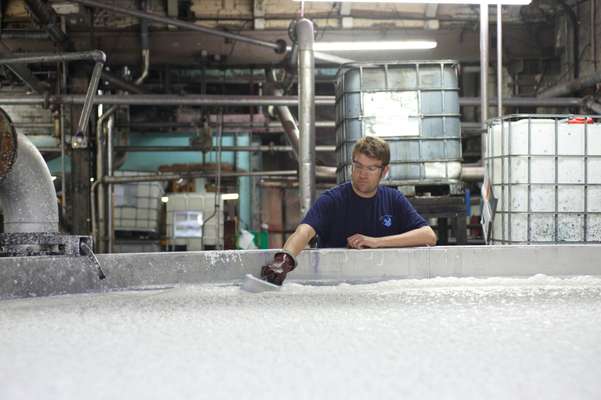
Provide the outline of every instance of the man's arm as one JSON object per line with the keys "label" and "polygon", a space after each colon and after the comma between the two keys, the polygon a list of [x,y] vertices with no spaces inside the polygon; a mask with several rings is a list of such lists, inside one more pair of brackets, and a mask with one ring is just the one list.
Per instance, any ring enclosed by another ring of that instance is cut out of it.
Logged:
{"label": "man's arm", "polygon": [[290,236],[284,245],[282,249],[292,253],[296,257],[307,245],[312,238],[316,235],[316,231],[308,224],[300,224],[296,229],[294,233]]}
{"label": "man's arm", "polygon": [[358,249],[365,248],[399,247],[432,246],[436,245],[437,237],[433,230],[429,226],[425,226],[401,234],[379,237],[371,237],[359,234],[351,235],[347,240],[349,247]]}

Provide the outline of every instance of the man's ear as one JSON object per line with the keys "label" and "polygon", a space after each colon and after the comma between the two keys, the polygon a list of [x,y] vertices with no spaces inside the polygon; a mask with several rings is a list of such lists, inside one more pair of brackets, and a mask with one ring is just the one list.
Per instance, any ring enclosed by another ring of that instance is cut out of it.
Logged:
{"label": "man's ear", "polygon": [[386,178],[388,174],[390,169],[389,164],[382,169],[381,175],[381,179],[385,179]]}

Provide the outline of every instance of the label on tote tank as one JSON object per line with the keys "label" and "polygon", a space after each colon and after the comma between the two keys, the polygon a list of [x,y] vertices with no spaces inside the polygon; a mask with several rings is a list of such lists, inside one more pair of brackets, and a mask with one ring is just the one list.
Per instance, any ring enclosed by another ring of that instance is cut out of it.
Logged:
{"label": "label on tote tank", "polygon": [[369,136],[376,135],[381,137],[400,136],[419,136],[420,132],[418,106],[418,93],[415,91],[405,91],[401,92],[371,92],[363,93],[363,113],[364,135]]}

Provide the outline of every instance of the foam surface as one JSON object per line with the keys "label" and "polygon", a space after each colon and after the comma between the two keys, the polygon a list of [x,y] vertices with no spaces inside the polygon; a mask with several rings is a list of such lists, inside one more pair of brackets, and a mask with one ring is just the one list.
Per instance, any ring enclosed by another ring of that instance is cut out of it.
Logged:
{"label": "foam surface", "polygon": [[203,398],[220,399],[244,398],[291,399],[318,398],[409,398],[528,399],[601,398],[601,277],[558,278],[538,275],[528,279],[496,278],[443,278],[393,281],[360,285],[312,286],[288,283],[277,293],[245,294],[236,286],[185,286],[170,288],[146,288],[129,291],[0,301],[0,399],[12,399]]}

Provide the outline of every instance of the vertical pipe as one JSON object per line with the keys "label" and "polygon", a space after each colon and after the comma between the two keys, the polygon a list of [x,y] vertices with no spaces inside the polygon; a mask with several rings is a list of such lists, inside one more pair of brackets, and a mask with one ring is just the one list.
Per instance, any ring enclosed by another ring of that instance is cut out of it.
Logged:
{"label": "vertical pipe", "polygon": [[314,85],[314,56],[313,52],[314,32],[312,21],[302,18],[296,23],[296,30],[299,47],[298,79],[299,93],[299,121],[300,129],[299,152],[299,183],[301,207],[301,215],[305,215],[311,206],[315,197],[315,108]]}
{"label": "vertical pipe", "polygon": [[591,6],[591,44],[594,67],[594,72],[596,72],[598,63],[597,56],[597,49],[596,32],[597,34],[596,25],[596,16],[597,8],[596,4],[597,0],[590,0]]}
{"label": "vertical pipe", "polygon": [[223,112],[223,108],[220,108],[219,113],[218,137],[217,160],[218,167],[217,174],[217,181],[216,202],[215,206],[217,211],[216,214],[216,221],[217,225],[216,228],[217,242],[216,249],[222,249],[223,247],[221,240],[221,231],[220,226],[221,222],[221,218],[223,211],[221,208],[221,180],[222,158],[222,153],[223,129],[224,117]]}
{"label": "vertical pipe", "polygon": [[501,117],[503,113],[502,110],[502,79],[502,67],[503,69],[502,59],[502,6],[500,2],[497,5],[497,69],[497,95],[498,99],[497,104],[498,109],[497,113],[498,117]]}
{"label": "vertical pipe", "polygon": [[[67,196],[66,192],[65,163],[65,125],[66,121],[65,116],[65,104],[60,104],[60,131],[61,165],[61,208],[62,216],[66,219],[66,202]],[[62,61],[61,65],[60,90],[60,94],[62,95],[67,93],[67,63]],[[64,16],[61,16],[61,30],[66,34],[66,20]]]}
{"label": "vertical pipe", "polygon": [[[92,234],[97,252],[102,253],[106,252],[105,240],[106,234],[106,221],[105,217],[106,213],[105,192],[105,186],[101,183],[97,188],[97,201],[96,199],[98,214],[97,223],[93,217],[92,220]],[[104,121],[107,115],[106,113],[101,112],[101,116],[98,118],[96,126],[96,180],[101,182],[102,178],[105,174],[104,151],[105,142],[104,131]],[[100,106],[99,110],[104,110],[104,106]],[[112,106],[111,109],[116,107]]]}
{"label": "vertical pipe", "polygon": [[[107,226],[108,246],[107,251],[112,254],[113,250],[114,240],[113,215],[113,185],[108,182],[107,191],[107,207],[108,211],[107,216]],[[113,177],[113,143],[114,119],[115,121],[114,113],[111,113],[107,125],[107,173],[109,177]]]}
{"label": "vertical pipe", "polygon": [[483,164],[485,153],[485,144],[484,137],[486,129],[486,122],[488,118],[487,114],[488,108],[488,96],[487,92],[488,78],[488,2],[484,2],[480,4],[480,85],[480,97],[481,103],[480,108],[481,130],[482,128],[481,139],[481,163]]}

